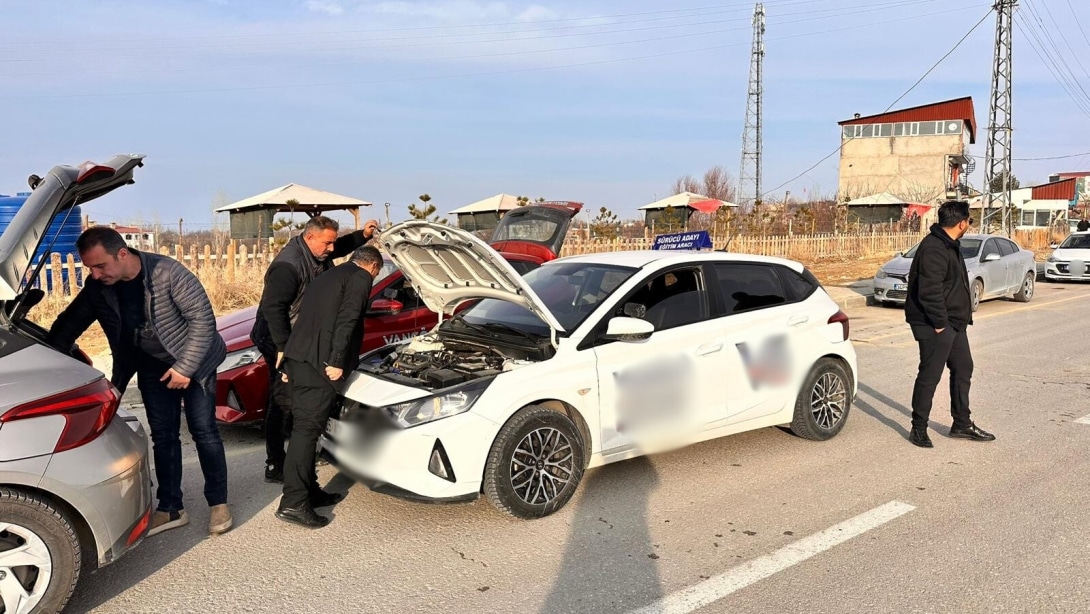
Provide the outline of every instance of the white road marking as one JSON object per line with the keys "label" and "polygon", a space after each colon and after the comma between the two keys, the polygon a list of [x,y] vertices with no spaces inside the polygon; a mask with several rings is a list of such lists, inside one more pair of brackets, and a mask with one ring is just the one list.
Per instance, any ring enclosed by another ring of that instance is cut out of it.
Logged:
{"label": "white road marking", "polygon": [[788,545],[774,552],[734,568],[724,573],[667,596],[643,608],[635,610],[629,614],[688,614],[717,601],[733,593],[834,547],[850,539],[891,521],[915,509],[912,505],[896,501],[892,501],[848,520]]}
{"label": "white road marking", "polygon": [[1087,415],[1074,421],[1075,423],[1082,424],[1090,425],[1090,415]]}

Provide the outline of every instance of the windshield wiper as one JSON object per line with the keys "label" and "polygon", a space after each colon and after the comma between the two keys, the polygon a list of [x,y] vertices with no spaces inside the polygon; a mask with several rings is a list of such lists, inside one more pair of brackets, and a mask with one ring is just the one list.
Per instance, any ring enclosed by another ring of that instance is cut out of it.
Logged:
{"label": "windshield wiper", "polygon": [[457,322],[463,326],[482,334],[487,335],[491,333],[483,326],[471,323],[464,319],[464,312],[457,314],[448,320],[448,322]]}
{"label": "windshield wiper", "polygon": [[538,336],[527,332],[504,323],[496,322],[490,322],[483,325],[485,328],[492,329],[497,329],[518,334],[531,341],[537,342],[539,338]]}

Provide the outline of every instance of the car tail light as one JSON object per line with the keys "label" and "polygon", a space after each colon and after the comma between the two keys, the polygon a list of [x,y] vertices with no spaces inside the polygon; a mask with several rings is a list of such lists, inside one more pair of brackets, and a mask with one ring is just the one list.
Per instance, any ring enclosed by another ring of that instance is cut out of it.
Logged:
{"label": "car tail light", "polygon": [[94,440],[106,429],[116,413],[120,403],[120,398],[116,390],[108,380],[102,378],[79,388],[17,406],[0,416],[0,423],[43,416],[61,415],[65,418],[66,424],[54,450],[57,453],[81,446]]}
{"label": "car tail light", "polygon": [[130,547],[145,535],[150,522],[151,508],[149,507],[130,533],[126,541],[126,546]]}
{"label": "car tail light", "polygon": [[828,324],[840,323],[842,325],[843,333],[843,341],[847,341],[849,339],[850,329],[849,316],[842,310],[837,310],[839,311],[828,319]]}
{"label": "car tail light", "polygon": [[116,173],[116,170],[108,166],[97,164],[89,161],[81,165],[79,174],[76,181],[77,184],[82,185],[94,181],[111,177]]}

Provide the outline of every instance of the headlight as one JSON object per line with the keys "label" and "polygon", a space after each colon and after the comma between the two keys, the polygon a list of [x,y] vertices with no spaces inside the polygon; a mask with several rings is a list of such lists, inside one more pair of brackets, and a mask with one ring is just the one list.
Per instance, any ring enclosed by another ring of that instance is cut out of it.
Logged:
{"label": "headlight", "polygon": [[467,412],[474,404],[491,382],[491,378],[483,378],[475,381],[461,388],[430,397],[390,406],[383,408],[397,424],[403,428],[411,427]]}
{"label": "headlight", "polygon": [[879,279],[883,279],[887,278],[887,274],[884,268],[880,267],[877,271],[875,275],[875,278]]}
{"label": "headlight", "polygon": [[1064,261],[1058,258],[1053,254],[1048,257],[1047,261],[1050,263],[1055,263],[1064,262]]}
{"label": "headlight", "polygon": [[246,349],[228,353],[224,360],[217,368],[217,374],[233,369],[255,363],[261,356],[260,352],[255,348]]}

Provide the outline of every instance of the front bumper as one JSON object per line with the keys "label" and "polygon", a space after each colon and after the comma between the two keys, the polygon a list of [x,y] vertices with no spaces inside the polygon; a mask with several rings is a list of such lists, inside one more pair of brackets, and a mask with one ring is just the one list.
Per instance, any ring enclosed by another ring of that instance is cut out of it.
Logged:
{"label": "front bumper", "polygon": [[873,282],[874,288],[874,299],[877,301],[903,304],[907,298],[907,280],[892,276],[888,276],[885,278],[874,278]]}
{"label": "front bumper", "polygon": [[479,496],[487,455],[501,426],[469,412],[411,428],[377,427],[331,417],[320,440],[321,453],[347,475],[375,491],[420,501],[437,502],[454,502],[472,500]]}
{"label": "front bumper", "polygon": [[221,424],[242,424],[262,420],[265,414],[268,400],[268,371],[263,359],[254,363],[226,371],[217,375],[216,400],[216,418]]}
{"label": "front bumper", "polygon": [[1045,270],[1045,278],[1049,280],[1061,280],[1090,281],[1090,266],[1085,262],[1077,260],[1073,260],[1069,262],[1047,262]]}

